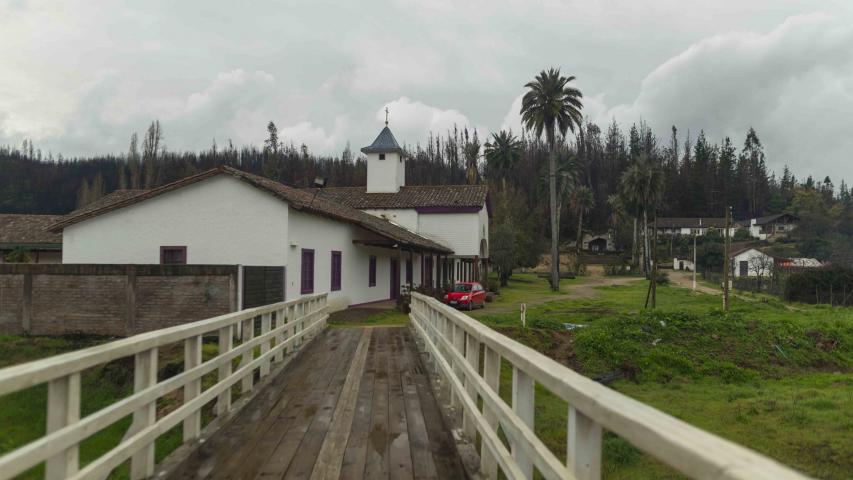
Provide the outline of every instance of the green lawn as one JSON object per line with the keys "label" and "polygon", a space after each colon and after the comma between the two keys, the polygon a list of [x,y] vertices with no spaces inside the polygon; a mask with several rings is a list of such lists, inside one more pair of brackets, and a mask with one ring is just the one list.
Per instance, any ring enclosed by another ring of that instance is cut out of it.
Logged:
{"label": "green lawn", "polygon": [[[690,423],[747,446],[819,478],[849,478],[853,468],[853,380],[853,309],[785,304],[777,300],[757,301],[733,299],[731,314],[721,312],[719,297],[668,286],[659,287],[657,312],[643,311],[647,284],[642,282],[627,286],[599,287],[595,298],[553,301],[528,308],[528,329],[520,329],[518,312],[493,313],[489,307],[473,314],[481,321],[589,376],[618,373],[624,377],[610,386]],[[605,478],[680,478],[676,473],[610,433],[604,440]],[[536,429],[556,455],[564,456],[566,404],[542,389],[537,389]],[[517,275],[500,294],[515,299],[539,288],[539,295],[547,294],[547,283],[531,276]],[[511,378],[508,367],[503,371],[502,394],[509,396]],[[564,323],[586,325],[571,331],[564,329]],[[582,278],[567,286],[579,285],[588,280]]]}
{"label": "green lawn", "polygon": [[[0,455],[38,439],[45,434],[47,389],[46,385],[39,385],[10,395],[0,396]],[[129,395],[133,389],[133,357],[112,362],[84,371],[81,380],[81,417],[89,415]],[[78,336],[58,337],[0,336],[0,368],[96,345],[109,340],[105,338]],[[93,435],[80,444],[80,465],[84,466],[119,444],[131,422],[130,415]],[[183,367],[183,349],[175,347],[161,348],[158,360],[159,369],[158,376],[161,380],[181,372]],[[158,438],[156,442],[156,461],[160,461],[182,444],[182,426],[178,425]],[[158,419],[179,405],[179,398],[173,395],[161,398],[157,403]],[[42,463],[17,478],[25,479],[43,479],[44,468]],[[112,473],[111,479],[129,479],[129,466],[126,462]],[[204,343],[202,359],[206,360],[216,355],[218,347],[213,343]],[[213,403],[205,406],[202,412],[203,424],[208,423],[213,417]],[[216,371],[203,377],[203,388],[207,388],[216,382]],[[239,397],[239,385],[234,390],[234,398]]]}

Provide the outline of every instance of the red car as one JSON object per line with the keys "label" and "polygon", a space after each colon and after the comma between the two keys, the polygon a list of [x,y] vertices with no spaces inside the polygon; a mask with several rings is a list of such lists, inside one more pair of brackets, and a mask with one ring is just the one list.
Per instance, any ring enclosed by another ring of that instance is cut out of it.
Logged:
{"label": "red car", "polygon": [[473,310],[474,307],[485,307],[485,303],[486,293],[482,285],[477,282],[460,282],[455,284],[450,292],[444,296],[445,303],[451,306]]}

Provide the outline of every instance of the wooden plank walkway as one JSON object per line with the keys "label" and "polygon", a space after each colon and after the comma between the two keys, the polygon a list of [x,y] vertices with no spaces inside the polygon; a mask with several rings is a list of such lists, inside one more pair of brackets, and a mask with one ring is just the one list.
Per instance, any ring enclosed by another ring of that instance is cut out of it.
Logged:
{"label": "wooden plank walkway", "polygon": [[265,479],[271,478],[350,479],[368,478],[411,479],[446,479],[463,478],[464,474],[449,432],[444,427],[443,420],[409,330],[399,327],[328,329],[317,338],[234,418],[199,447],[168,476],[174,479]]}

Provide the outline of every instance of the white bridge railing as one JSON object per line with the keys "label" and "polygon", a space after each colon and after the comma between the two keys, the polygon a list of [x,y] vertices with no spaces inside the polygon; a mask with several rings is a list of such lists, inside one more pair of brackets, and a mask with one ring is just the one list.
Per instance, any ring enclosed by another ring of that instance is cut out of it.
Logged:
{"label": "white bridge railing", "polygon": [[[78,479],[105,478],[115,468],[130,459],[131,479],[151,478],[155,471],[155,439],[183,422],[183,441],[188,442],[200,437],[202,429],[202,407],[216,399],[216,414],[221,417],[232,411],[232,388],[239,383],[243,396],[253,388],[256,370],[261,378],[269,375],[271,367],[286,361],[326,323],[326,293],[241,311],[182,325],[145,333],[109,343],[0,370],[0,396],[47,383],[47,433],[42,437],[0,457],[0,479],[11,478],[45,461],[46,479]],[[86,369],[129,356],[134,356],[134,389],[132,394],[80,419],[81,373]],[[127,433],[118,445],[84,467],[79,469],[79,445],[85,439],[131,414],[132,423]],[[158,348],[183,342],[184,371],[158,383],[157,376]],[[183,404],[158,420],[156,408],[158,399],[179,389],[183,390]],[[218,350],[215,357],[202,362],[202,338],[209,335],[218,336]],[[216,371],[217,382],[202,392],[202,377]],[[240,343],[235,347],[234,341],[237,336]]]}
{"label": "white bridge railing", "polygon": [[[535,467],[545,479],[598,479],[601,475],[602,430],[609,430],[640,449],[689,477],[705,479],[800,479],[804,476],[766,457],[695,427],[608,388],[581,375],[538,352],[506,337],[430,297],[413,292],[411,304],[411,317],[418,339],[429,356],[428,363],[450,391],[452,410],[462,413],[462,433],[473,445],[476,434],[480,435],[480,474],[485,478],[495,479],[499,468],[508,479],[532,479]],[[534,432],[536,383],[568,404],[566,462],[561,461]],[[512,404],[505,403],[499,394],[502,360],[512,366]],[[502,442],[498,427],[509,444]]]}

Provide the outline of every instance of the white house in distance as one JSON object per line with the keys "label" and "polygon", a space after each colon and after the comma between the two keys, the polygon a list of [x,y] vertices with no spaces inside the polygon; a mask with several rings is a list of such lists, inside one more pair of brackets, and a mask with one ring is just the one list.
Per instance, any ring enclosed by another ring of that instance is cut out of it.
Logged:
{"label": "white house in distance", "polygon": [[751,219],[749,224],[750,236],[764,240],[779,235],[786,235],[791,231],[796,228],[799,218],[791,213],[786,212],[778,214]]}
{"label": "white house in distance", "polygon": [[789,269],[816,268],[821,267],[822,263],[816,259],[812,258],[785,258],[772,255],[752,247],[749,247],[732,253],[733,277],[767,277],[771,275],[774,268]]}
{"label": "white house in distance", "polygon": [[[693,218],[679,217],[660,217],[656,220],[658,235],[695,235],[702,236],[707,234],[711,230],[719,231],[721,235],[724,233],[726,222],[725,218],[705,218],[697,217]],[[733,235],[738,226],[733,222],[730,228],[730,235]]]}
{"label": "white house in distance", "polygon": [[[396,298],[403,284],[437,286],[462,278],[473,278],[488,255],[488,220],[486,187],[477,186],[404,187],[402,149],[389,151],[388,138],[396,144],[387,125],[374,144],[364,149],[368,156],[368,187],[360,187],[363,199],[372,199],[380,190],[386,209],[357,208],[337,199],[349,189],[297,189],[259,176],[223,166],[147,191],[118,191],[59,220],[50,230],[62,233],[63,263],[140,264],[227,264],[284,267],[284,298],[289,300],[308,293],[329,292],[330,304],[337,308]],[[392,212],[387,217],[377,210]]]}
{"label": "white house in distance", "polygon": [[473,281],[480,280],[485,275],[488,264],[489,219],[490,215],[487,189],[485,185],[459,185],[407,186],[405,182],[405,160],[403,152],[387,125],[373,143],[361,150],[367,157],[367,186],[311,189],[312,193],[323,199],[369,213],[447,246],[453,250],[453,255],[442,256],[435,268],[429,264],[424,265],[423,271],[428,273],[435,269],[440,276],[455,280]]}

